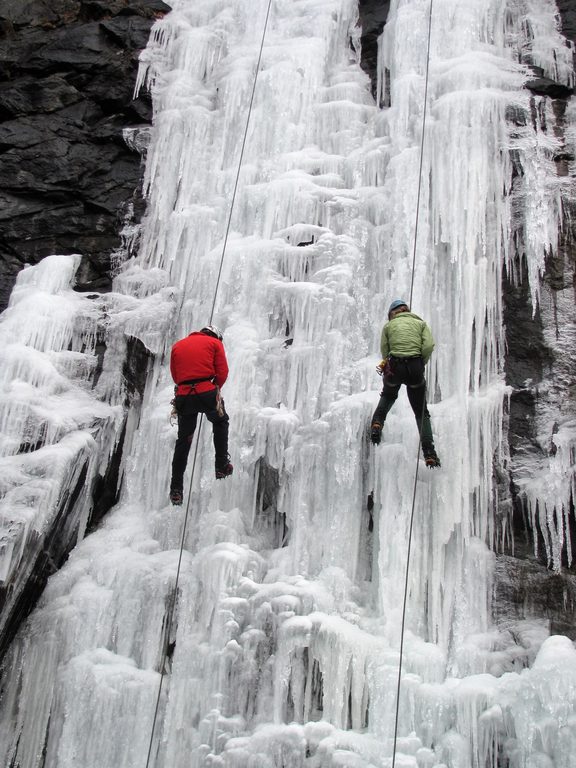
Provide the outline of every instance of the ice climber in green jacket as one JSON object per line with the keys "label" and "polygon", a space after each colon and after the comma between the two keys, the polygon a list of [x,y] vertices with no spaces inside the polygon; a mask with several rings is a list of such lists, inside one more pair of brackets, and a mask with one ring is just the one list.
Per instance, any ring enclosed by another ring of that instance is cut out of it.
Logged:
{"label": "ice climber in green jacket", "polygon": [[406,385],[409,401],[415,416],[420,435],[422,448],[427,466],[432,467],[440,467],[440,461],[435,451],[430,418],[426,403],[426,385],[424,370],[434,348],[434,340],[429,327],[421,318],[411,312],[406,302],[401,299],[395,299],[389,307],[388,320],[382,331],[381,342],[382,361],[378,367],[379,371],[383,377],[383,388],[378,405],[373,415],[370,436],[371,442],[376,445],[380,444],[382,429],[386,416],[396,400],[401,384]]}

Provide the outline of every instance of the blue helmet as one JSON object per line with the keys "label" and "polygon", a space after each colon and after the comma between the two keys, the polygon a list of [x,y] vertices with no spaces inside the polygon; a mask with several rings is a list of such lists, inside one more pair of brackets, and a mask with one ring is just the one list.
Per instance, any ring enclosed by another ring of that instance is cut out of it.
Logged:
{"label": "blue helmet", "polygon": [[390,305],[388,311],[388,316],[390,319],[390,314],[395,310],[402,306],[406,307],[407,311],[409,309],[408,305],[406,301],[401,299],[395,299]]}

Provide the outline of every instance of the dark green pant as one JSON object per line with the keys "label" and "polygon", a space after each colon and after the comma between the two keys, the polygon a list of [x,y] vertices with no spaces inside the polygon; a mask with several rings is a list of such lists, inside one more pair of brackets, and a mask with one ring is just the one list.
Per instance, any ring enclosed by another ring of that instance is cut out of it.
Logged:
{"label": "dark green pant", "polygon": [[423,449],[433,448],[433,437],[430,416],[426,403],[426,383],[424,375],[424,363],[422,357],[398,358],[390,357],[384,373],[384,383],[379,402],[371,421],[383,425],[387,415],[397,398],[401,385],[404,384],[407,388],[408,399],[413,410],[421,439]]}

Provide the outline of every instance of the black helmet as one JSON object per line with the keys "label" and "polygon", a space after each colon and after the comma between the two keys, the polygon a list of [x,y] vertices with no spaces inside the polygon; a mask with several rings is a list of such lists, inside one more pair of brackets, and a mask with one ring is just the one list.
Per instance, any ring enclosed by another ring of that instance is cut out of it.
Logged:
{"label": "black helmet", "polygon": [[208,325],[210,326],[203,327],[200,332],[214,337],[221,341],[222,341],[223,337],[222,333],[219,328],[213,325]]}

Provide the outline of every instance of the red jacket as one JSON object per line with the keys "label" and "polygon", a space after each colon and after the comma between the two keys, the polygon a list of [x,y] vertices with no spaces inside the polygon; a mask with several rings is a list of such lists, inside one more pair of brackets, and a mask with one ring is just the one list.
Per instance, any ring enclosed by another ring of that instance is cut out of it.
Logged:
{"label": "red jacket", "polygon": [[199,332],[194,332],[174,344],[171,351],[170,368],[172,377],[177,386],[176,395],[188,395],[193,387],[189,385],[182,385],[183,381],[212,378],[215,382],[207,381],[198,383],[195,387],[195,392],[201,393],[214,389],[216,385],[221,388],[224,384],[228,375],[228,366],[224,349],[222,342],[215,337]]}

